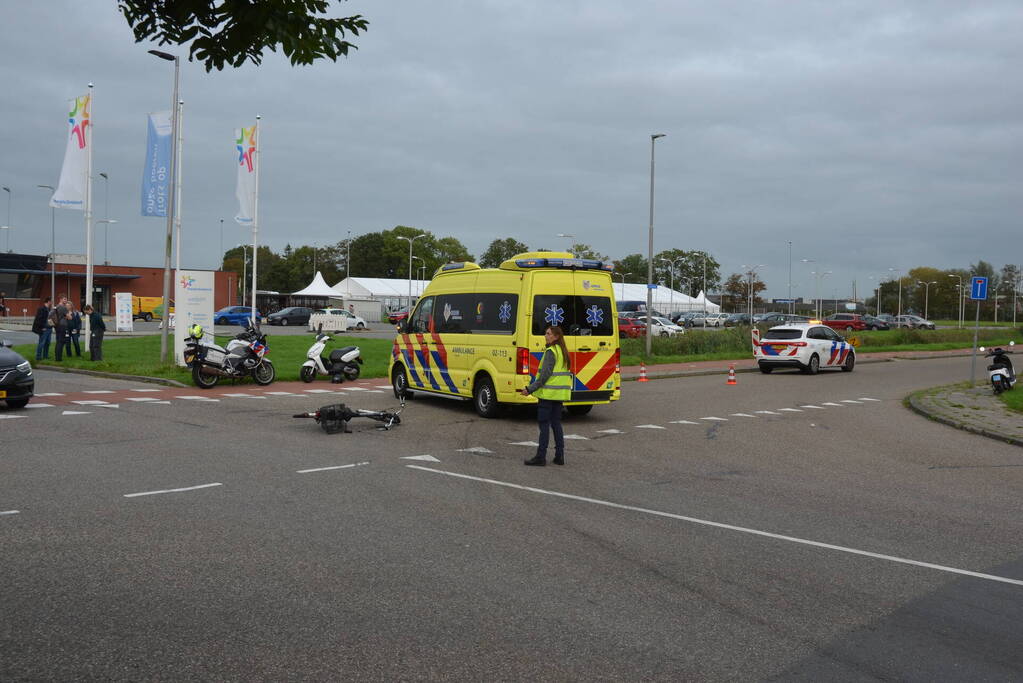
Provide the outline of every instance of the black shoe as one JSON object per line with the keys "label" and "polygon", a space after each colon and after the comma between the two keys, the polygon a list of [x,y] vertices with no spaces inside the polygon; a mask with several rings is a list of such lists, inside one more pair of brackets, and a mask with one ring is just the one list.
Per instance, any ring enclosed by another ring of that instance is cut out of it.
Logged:
{"label": "black shoe", "polygon": [[562,455],[561,457],[555,456],[552,461],[554,465],[556,465],[563,466],[565,463],[564,458]]}
{"label": "black shoe", "polygon": [[525,460],[524,464],[528,466],[546,466],[546,458],[538,455],[530,459]]}

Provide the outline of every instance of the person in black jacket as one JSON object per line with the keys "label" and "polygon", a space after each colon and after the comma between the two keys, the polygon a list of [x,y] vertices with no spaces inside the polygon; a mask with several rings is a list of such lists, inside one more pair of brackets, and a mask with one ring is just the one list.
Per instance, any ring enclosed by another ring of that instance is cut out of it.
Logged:
{"label": "person in black jacket", "polygon": [[66,353],[70,358],[72,344],[73,344],[76,357],[81,357],[80,338],[82,323],[81,315],[78,310],[71,307],[68,316],[68,344]]}
{"label": "person in black jacket", "polygon": [[84,312],[89,316],[90,338],[89,343],[90,361],[102,361],[102,342],[106,327],[101,314],[94,310],[92,306],[88,305],[84,307]]}
{"label": "person in black jacket", "polygon": [[38,361],[49,357],[49,347],[52,331],[52,327],[49,319],[51,304],[51,297],[46,297],[43,303],[37,310],[33,323],[32,332],[39,336],[36,352],[36,360]]}

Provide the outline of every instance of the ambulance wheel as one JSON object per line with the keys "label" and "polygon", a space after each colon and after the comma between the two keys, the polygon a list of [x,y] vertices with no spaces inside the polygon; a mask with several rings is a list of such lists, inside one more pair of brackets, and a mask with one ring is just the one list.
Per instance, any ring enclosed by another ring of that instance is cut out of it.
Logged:
{"label": "ambulance wheel", "polygon": [[409,390],[409,386],[406,372],[403,366],[396,365],[392,374],[392,387],[395,398],[400,400],[403,394],[407,400],[412,400],[414,396],[413,392]]}
{"label": "ambulance wheel", "polygon": [[147,312],[142,315],[143,320],[146,322],[150,322],[153,318],[151,314]]}
{"label": "ambulance wheel", "polygon": [[854,368],[855,364],[855,357],[853,353],[850,353],[841,368],[843,372],[852,372]]}
{"label": "ambulance wheel", "polygon": [[811,356],[807,365],[803,371],[807,374],[814,375],[818,373],[819,369],[819,356],[815,353],[811,355]]}
{"label": "ambulance wheel", "polygon": [[592,405],[570,405],[566,407],[568,413],[573,416],[584,416],[590,413],[593,407]]}
{"label": "ambulance wheel", "polygon": [[309,366],[302,366],[300,373],[300,377],[302,381],[306,383],[310,383],[314,381],[316,376],[316,368]]}
{"label": "ambulance wheel", "polygon": [[475,410],[481,417],[488,418],[493,418],[497,416],[499,412],[499,405],[497,401],[496,392],[492,381],[489,376],[484,374],[479,376],[474,384],[473,391],[473,399]]}

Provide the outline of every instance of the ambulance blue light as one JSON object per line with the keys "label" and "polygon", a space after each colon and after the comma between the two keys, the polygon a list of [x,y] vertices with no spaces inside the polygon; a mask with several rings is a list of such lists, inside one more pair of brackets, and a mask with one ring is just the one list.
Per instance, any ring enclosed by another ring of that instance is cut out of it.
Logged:
{"label": "ambulance blue light", "polygon": [[547,259],[520,259],[515,261],[517,267],[528,268],[545,267],[549,264]]}
{"label": "ambulance blue light", "polygon": [[455,263],[449,263],[441,267],[441,271],[446,271],[460,269],[464,268],[465,264],[464,262],[459,262]]}

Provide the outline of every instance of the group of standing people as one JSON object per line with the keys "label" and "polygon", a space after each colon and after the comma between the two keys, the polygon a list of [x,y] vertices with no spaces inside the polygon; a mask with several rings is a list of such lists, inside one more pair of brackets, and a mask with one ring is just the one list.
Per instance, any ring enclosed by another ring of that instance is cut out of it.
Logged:
{"label": "group of standing people", "polygon": [[[36,351],[36,361],[48,358],[51,339],[55,337],[55,360],[62,361],[65,354],[71,358],[73,345],[75,356],[82,357],[80,339],[82,327],[82,314],[76,310],[66,297],[62,296],[55,306],[50,297],[46,298],[35,314],[32,330],[39,338]],[[90,336],[89,343],[90,361],[102,361],[102,341],[105,330],[105,324],[100,313],[94,310],[92,306],[85,306],[83,312],[89,316]]]}

